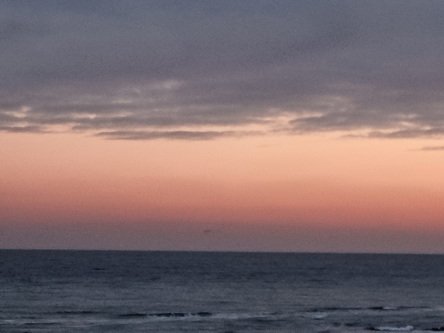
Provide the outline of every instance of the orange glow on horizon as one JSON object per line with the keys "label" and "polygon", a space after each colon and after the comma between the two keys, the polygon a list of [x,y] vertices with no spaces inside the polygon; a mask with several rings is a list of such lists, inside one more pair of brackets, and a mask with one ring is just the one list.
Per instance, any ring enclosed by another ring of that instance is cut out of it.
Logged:
{"label": "orange glow on horizon", "polygon": [[391,141],[337,139],[314,137],[259,137],[194,143],[165,141],[111,141],[71,135],[11,135],[1,134],[0,141],[10,141],[1,148],[5,159],[1,166],[0,219],[2,224],[61,225],[91,223],[148,225],[157,223],[190,225],[235,224],[242,230],[242,225],[273,226],[286,226],[295,230],[309,226],[323,228],[327,232],[333,228],[356,230],[400,230],[413,232],[426,229],[444,232],[441,218],[444,214],[444,178],[434,178],[444,166],[443,154],[412,151],[423,143],[417,143],[412,147],[411,143]]}

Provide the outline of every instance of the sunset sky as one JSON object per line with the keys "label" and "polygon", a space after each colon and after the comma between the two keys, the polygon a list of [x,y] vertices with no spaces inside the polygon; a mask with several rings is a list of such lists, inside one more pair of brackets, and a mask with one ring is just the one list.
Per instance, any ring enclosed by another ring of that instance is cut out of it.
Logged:
{"label": "sunset sky", "polygon": [[109,0],[43,1],[0,0],[0,248],[161,250],[444,253],[444,1],[315,1],[248,1],[113,1]]}

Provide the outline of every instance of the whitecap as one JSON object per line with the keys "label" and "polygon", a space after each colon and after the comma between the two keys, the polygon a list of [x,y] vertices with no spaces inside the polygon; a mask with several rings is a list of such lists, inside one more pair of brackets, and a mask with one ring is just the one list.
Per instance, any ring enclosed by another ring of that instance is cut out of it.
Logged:
{"label": "whitecap", "polygon": [[314,312],[310,313],[307,313],[303,316],[307,318],[318,319],[322,319],[327,317],[329,315],[325,312]]}

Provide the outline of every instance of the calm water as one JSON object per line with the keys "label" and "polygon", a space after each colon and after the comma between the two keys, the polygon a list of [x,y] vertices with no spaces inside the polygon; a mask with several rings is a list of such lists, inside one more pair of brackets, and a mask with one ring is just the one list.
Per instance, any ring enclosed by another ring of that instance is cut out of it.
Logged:
{"label": "calm water", "polygon": [[444,331],[444,256],[398,255],[320,254],[149,252],[77,251],[24,251],[2,250],[0,256],[0,332],[257,332],[356,332],[379,331],[409,331],[413,332]]}

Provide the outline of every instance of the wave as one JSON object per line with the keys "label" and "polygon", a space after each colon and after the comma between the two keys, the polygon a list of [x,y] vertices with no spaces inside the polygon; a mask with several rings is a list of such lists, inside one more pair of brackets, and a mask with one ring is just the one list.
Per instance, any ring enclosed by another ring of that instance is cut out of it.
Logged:
{"label": "wave", "polygon": [[327,307],[313,308],[308,310],[307,312],[316,313],[335,312],[368,311],[402,311],[427,310],[431,310],[431,308],[425,307],[402,306],[372,306],[368,307]]}
{"label": "wave", "polygon": [[141,319],[143,318],[148,321],[162,321],[175,320],[196,321],[208,319],[218,321],[252,320],[257,321],[271,321],[278,320],[283,316],[275,313],[215,313],[204,311],[200,311],[198,312],[164,312],[148,313],[132,312],[119,314],[115,317],[119,319]]}
{"label": "wave", "polygon": [[369,330],[376,331],[401,331],[399,332],[408,331],[413,331],[414,329],[414,327],[410,325],[406,325],[408,326],[397,327],[393,326],[385,326],[373,327],[369,328]]}
{"label": "wave", "polygon": [[125,314],[120,314],[116,316],[119,318],[136,318],[145,317],[148,315],[145,313],[123,313]]}
{"label": "wave", "polygon": [[[74,315],[72,316],[81,315],[96,315],[101,314],[101,312],[89,310],[69,311],[59,311],[53,312],[57,315]],[[53,313],[48,313],[51,314]]]}
{"label": "wave", "polygon": [[154,317],[160,317],[169,318],[173,317],[174,318],[193,317],[208,317],[212,316],[212,313],[208,312],[185,313],[180,312],[167,312],[163,313],[158,313],[150,314],[147,316]]}

